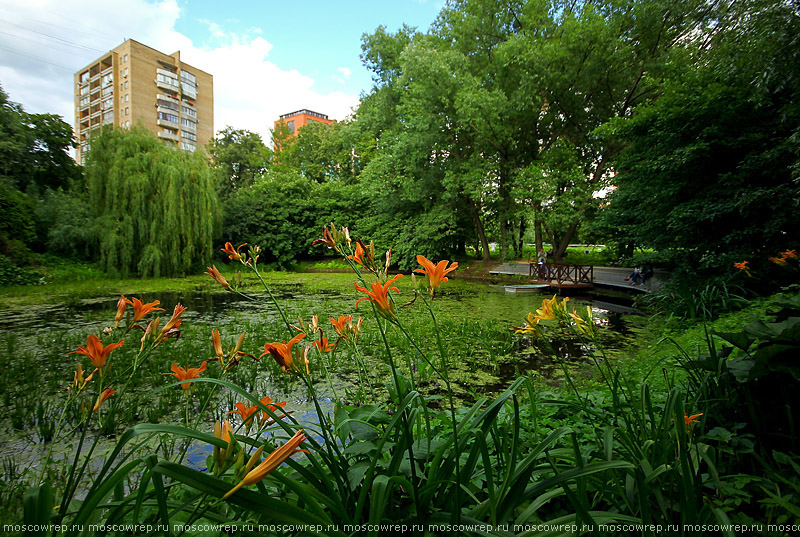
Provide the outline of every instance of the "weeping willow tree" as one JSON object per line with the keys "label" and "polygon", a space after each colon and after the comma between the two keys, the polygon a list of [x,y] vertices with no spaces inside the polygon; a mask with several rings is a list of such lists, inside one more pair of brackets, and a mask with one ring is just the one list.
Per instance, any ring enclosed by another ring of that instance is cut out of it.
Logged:
{"label": "weeping willow tree", "polygon": [[86,179],[90,206],[96,218],[94,226],[100,247],[101,262],[108,273],[120,275],[163,276],[183,275],[197,269],[210,259],[214,232],[221,224],[219,206],[211,174],[206,159],[200,154],[191,154],[169,147],[144,128],[139,127],[129,130],[105,128],[100,135],[93,137],[86,163]]}

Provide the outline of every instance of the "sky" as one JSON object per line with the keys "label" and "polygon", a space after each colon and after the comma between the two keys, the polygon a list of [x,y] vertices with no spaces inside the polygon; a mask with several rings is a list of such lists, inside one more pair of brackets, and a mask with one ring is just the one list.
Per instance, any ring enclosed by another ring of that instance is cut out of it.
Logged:
{"label": "sky", "polygon": [[282,114],[305,108],[317,111],[339,121],[346,118],[372,86],[371,74],[361,63],[361,37],[382,25],[393,33],[405,23],[426,32],[440,11],[445,0],[228,0],[224,3],[212,0],[0,0],[0,84],[11,100],[22,105],[27,113],[58,113],[69,125],[74,122],[73,74],[129,38],[168,54],[180,49],[182,61],[214,75],[214,127],[217,132],[228,126],[258,132],[267,144],[274,121]]}

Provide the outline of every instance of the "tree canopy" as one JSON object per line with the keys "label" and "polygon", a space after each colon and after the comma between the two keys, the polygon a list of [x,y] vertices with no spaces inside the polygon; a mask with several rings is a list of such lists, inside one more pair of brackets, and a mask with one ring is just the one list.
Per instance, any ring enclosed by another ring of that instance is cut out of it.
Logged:
{"label": "tree canopy", "polygon": [[86,163],[86,180],[88,191],[88,202],[95,216],[94,224],[96,237],[100,245],[100,260],[105,270],[111,274],[153,276],[183,275],[199,268],[211,258],[213,233],[221,226],[218,198],[206,158],[200,153],[187,153],[166,146],[142,126],[127,130],[107,128],[92,140]]}
{"label": "tree canopy", "polygon": [[633,116],[609,123],[602,130],[607,137],[619,140],[624,148],[615,162],[617,189],[609,199],[609,217],[623,241],[630,241],[661,250],[679,250],[689,264],[697,268],[725,266],[758,253],[763,259],[800,241],[797,219],[800,191],[798,180],[800,109],[798,84],[800,48],[800,15],[787,3],[746,2],[735,6],[720,23],[727,30],[716,33],[714,47],[705,53],[702,61],[672,77],[663,87],[663,94],[638,110]]}

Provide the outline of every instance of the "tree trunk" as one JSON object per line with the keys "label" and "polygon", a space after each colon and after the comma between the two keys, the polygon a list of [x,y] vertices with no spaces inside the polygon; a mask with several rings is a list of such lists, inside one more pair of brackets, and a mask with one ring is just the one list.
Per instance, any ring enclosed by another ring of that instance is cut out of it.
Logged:
{"label": "tree trunk", "polygon": [[508,210],[507,195],[505,181],[505,174],[503,170],[499,170],[498,175],[498,180],[499,186],[498,190],[499,200],[499,212],[498,210],[500,233],[500,262],[503,263],[506,259],[508,247],[508,222],[507,218],[508,214]]}
{"label": "tree trunk", "polygon": [[541,208],[539,204],[535,202],[534,207],[534,239],[537,263],[540,257],[540,253],[544,254],[543,242],[543,238],[541,218]]}
{"label": "tree trunk", "polygon": [[477,233],[483,250],[482,260],[486,262],[490,260],[490,251],[488,242],[477,204],[474,200],[470,200],[472,211]]}
{"label": "tree trunk", "polygon": [[526,220],[524,215],[521,215],[520,217],[518,233],[517,248],[517,257],[522,257],[524,249],[524,236],[526,229]]}
{"label": "tree trunk", "polygon": [[574,235],[578,225],[578,221],[574,220],[569,226],[562,237],[558,245],[553,244],[554,252],[554,259],[555,263],[561,263],[564,254],[571,240]]}

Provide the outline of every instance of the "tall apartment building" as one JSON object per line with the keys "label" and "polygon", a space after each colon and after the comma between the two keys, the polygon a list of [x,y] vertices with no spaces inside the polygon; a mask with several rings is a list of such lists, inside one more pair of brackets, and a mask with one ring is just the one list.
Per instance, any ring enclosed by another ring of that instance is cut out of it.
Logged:
{"label": "tall apartment building", "polygon": [[[336,122],[326,115],[306,109],[305,109],[281,115],[279,119],[274,122],[274,132],[279,133],[283,124],[289,133],[287,139],[294,137],[300,128],[309,123],[317,122],[329,125]],[[275,141],[275,150],[280,151],[279,143]]]}
{"label": "tall apartment building", "polygon": [[124,129],[140,123],[167,143],[191,152],[204,147],[213,136],[213,76],[180,60],[180,51],[167,55],[133,40],[128,40],[75,74],[75,128],[78,144],[76,159],[82,165],[92,134],[108,123]]}

